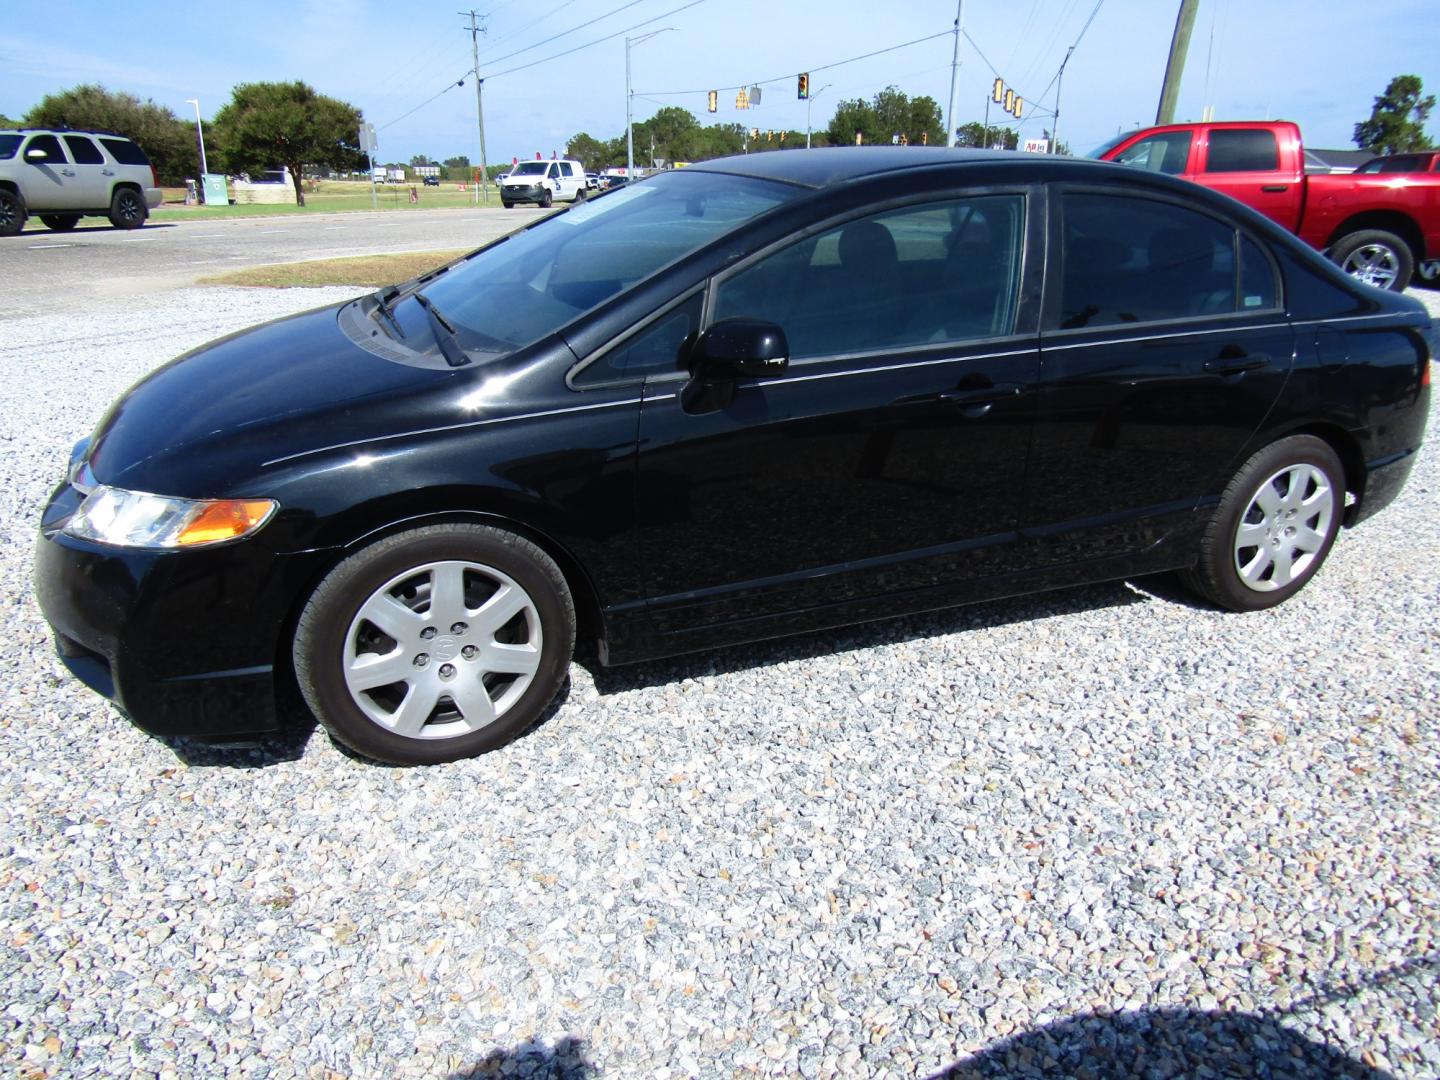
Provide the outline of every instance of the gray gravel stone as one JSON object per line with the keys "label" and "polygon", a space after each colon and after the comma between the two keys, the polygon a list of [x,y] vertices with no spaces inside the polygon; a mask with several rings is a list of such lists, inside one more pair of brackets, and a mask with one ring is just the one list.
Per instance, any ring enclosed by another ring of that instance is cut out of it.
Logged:
{"label": "gray gravel stone", "polygon": [[574,666],[569,691],[550,721],[498,755],[432,769],[380,769],[338,752],[322,735],[218,754],[149,739],[62,671],[30,592],[35,518],[67,455],[112,398],[156,364],[222,333],[348,294],[191,289],[61,318],[0,320],[0,524],[0,996],[0,1070],[15,1075],[463,1076],[709,1075],[1052,1075],[1091,1060],[1159,1074],[1308,1075],[1339,1060],[1350,1075],[1437,1076],[1440,1039],[1440,731],[1440,467],[1427,449],[1397,504],[1339,541],[1323,573],[1300,599],[1267,613],[1235,617],[1192,604],[1168,581],[1099,586],[604,673]]}

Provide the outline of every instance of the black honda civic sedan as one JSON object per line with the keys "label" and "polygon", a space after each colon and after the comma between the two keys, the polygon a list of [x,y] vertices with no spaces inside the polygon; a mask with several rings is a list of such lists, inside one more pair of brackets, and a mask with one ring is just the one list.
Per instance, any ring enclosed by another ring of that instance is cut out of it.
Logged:
{"label": "black honda civic sedan", "polygon": [[150,732],[233,738],[275,728],[277,687],[292,678],[334,738],[377,760],[441,763],[499,747],[532,724],[562,686],[578,637],[612,665],[1017,593],[1174,570],[1211,603],[1242,612],[1286,601],[1317,573],[1339,531],[1384,507],[1402,487],[1424,434],[1436,332],[1416,301],[1360,285],[1261,216],[1205,188],[1119,166],[1025,155],[923,149],[852,148],[752,154],[665,173],[546,218],[408,284],[224,338],[160,368],[118,401],[84,442],[42,516],[36,571],[38,596],[68,667]]}

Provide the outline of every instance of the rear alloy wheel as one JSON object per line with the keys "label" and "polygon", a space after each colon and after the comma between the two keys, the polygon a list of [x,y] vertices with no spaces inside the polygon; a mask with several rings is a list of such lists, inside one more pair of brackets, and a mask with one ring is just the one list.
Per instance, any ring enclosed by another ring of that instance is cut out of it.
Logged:
{"label": "rear alloy wheel", "polygon": [[540,548],[513,534],[478,525],[441,525],[398,534],[361,550],[334,570],[315,591],[299,621],[294,644],[295,670],[300,687],[312,710],[336,739],[366,756],[397,764],[431,764],[469,757],[502,746],[527,730],[548,706],[564,681],[573,649],[575,621],[572,601],[559,568]]}
{"label": "rear alloy wheel", "polygon": [[1202,539],[1200,560],[1184,575],[1187,585],[1216,604],[1234,611],[1253,611],[1278,605],[1300,590],[1321,567],[1336,537],[1344,510],[1344,471],[1334,450],[1321,439],[1302,435],[1282,439],[1254,455],[1230,483]]}
{"label": "rear alloy wheel", "polygon": [[1402,291],[1409,285],[1414,271],[1414,260],[1409,247],[1400,237],[1384,230],[1373,229],[1356,232],[1344,237],[1334,245],[1330,256],[1347,274],[1371,286],[1397,292]]}
{"label": "rear alloy wheel", "polygon": [[130,188],[119,188],[113,195],[108,216],[111,223],[114,227],[127,230],[139,228],[143,225],[148,215],[148,208],[138,192]]}
{"label": "rear alloy wheel", "polygon": [[73,215],[40,215],[41,222],[49,229],[53,231],[70,231],[77,226],[80,217]]}
{"label": "rear alloy wheel", "polygon": [[0,237],[17,235],[23,230],[27,215],[23,200],[17,193],[4,189],[0,189]]}

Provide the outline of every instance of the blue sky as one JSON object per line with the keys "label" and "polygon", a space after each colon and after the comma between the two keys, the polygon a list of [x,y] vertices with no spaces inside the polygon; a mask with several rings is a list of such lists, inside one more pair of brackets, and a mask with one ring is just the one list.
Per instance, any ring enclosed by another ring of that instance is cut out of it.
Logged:
{"label": "blue sky", "polygon": [[[888,84],[945,102],[949,95],[951,38],[947,36],[822,72],[821,66],[951,28],[955,0],[789,2],[785,0],[706,0],[668,16],[688,0],[641,0],[547,45],[504,57],[626,5],[628,0],[492,0],[474,0],[489,17],[482,45],[488,157],[493,162],[560,151],[574,131],[611,138],[624,128],[624,35],[511,75],[503,71],[653,20],[630,34],[675,27],[632,50],[637,120],[666,104],[689,106],[699,117],[769,128],[805,128],[805,104],[796,100],[793,74],[812,70],[814,125],[824,128],[838,99],[870,95]],[[207,120],[241,81],[305,78],[320,91],[355,103],[379,128],[382,160],[478,153],[473,85],[451,89],[405,118],[398,118],[468,72],[471,44],[454,0],[304,0],[163,4],[134,0],[120,9],[110,0],[51,0],[42,19],[6,20],[0,31],[0,113],[18,117],[46,93],[91,80],[153,98],[184,116],[194,116],[185,99],[198,97]],[[1197,119],[1208,102],[1219,119],[1282,118],[1298,120],[1309,146],[1349,147],[1351,130],[1393,74],[1414,73],[1440,93],[1440,5],[1433,0],[1378,0],[1365,4],[1325,0],[1201,0],[1177,116]],[[1105,0],[1064,75],[1061,136],[1081,152],[1129,126],[1153,121],[1178,0]],[[982,119],[995,68],[1026,97],[1053,108],[1055,91],[1043,92],[1094,7],[1095,0],[967,0],[964,26],[985,57],[963,39],[957,123]],[[733,92],[722,93],[720,113],[706,115],[704,89],[778,77],[757,110],[736,112]],[[1022,135],[1035,135],[1052,120],[1040,116],[1024,123]],[[1429,128],[1440,139],[1440,116]]]}

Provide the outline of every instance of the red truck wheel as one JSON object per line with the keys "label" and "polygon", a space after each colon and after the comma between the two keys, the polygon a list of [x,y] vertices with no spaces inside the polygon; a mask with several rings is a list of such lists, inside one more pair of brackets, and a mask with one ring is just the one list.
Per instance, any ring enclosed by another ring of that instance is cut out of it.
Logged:
{"label": "red truck wheel", "polygon": [[1414,271],[1414,260],[1408,245],[1394,234],[1382,230],[1370,229],[1356,232],[1342,238],[1331,248],[1331,257],[1347,274],[1369,285],[1394,291],[1403,291],[1409,284]]}

